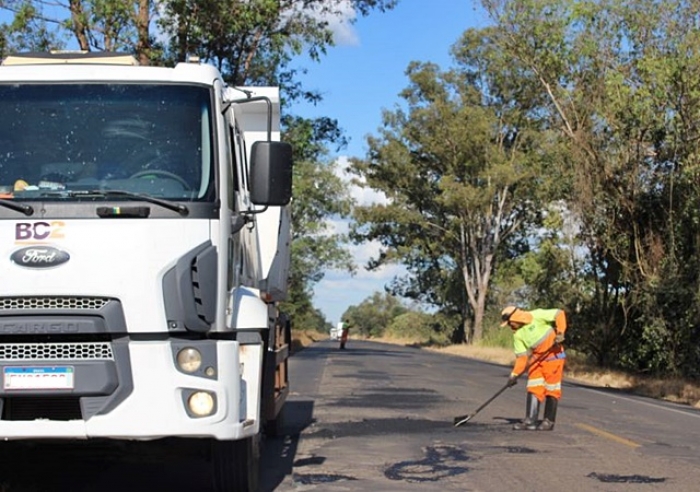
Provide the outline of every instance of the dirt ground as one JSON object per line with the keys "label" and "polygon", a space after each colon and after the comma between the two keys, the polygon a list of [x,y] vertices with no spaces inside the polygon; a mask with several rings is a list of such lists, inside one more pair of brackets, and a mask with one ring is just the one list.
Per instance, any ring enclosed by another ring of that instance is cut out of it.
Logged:
{"label": "dirt ground", "polygon": [[[630,374],[618,371],[604,370],[591,365],[574,356],[568,358],[565,370],[565,379],[579,382],[593,386],[624,389],[633,393],[689,405],[700,409],[700,381],[687,381],[680,379],[658,379]],[[424,349],[506,365],[513,364],[513,352],[507,349],[492,347],[484,347],[465,345],[455,345],[443,348],[422,347]],[[317,332],[309,331],[308,332],[293,330],[293,352],[300,350],[312,342],[329,338]],[[403,345],[416,345],[414,340],[382,338],[372,340]]]}

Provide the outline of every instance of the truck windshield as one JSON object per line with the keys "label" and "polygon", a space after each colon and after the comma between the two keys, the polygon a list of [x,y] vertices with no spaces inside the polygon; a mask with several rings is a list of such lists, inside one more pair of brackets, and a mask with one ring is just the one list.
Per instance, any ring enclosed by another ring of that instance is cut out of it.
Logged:
{"label": "truck windshield", "polygon": [[67,192],[85,190],[119,190],[169,199],[190,201],[207,199],[212,188],[213,177],[210,90],[199,86],[140,84],[26,84],[0,85],[0,199],[25,200],[80,200],[81,194]]}

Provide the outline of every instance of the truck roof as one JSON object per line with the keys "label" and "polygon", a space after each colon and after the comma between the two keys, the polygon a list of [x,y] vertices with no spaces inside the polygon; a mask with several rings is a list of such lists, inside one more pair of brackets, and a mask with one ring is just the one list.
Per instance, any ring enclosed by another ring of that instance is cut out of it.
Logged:
{"label": "truck roof", "polygon": [[202,63],[178,63],[174,68],[146,66],[140,66],[132,55],[121,53],[50,52],[48,53],[24,53],[11,55],[3,59],[0,69],[0,82],[103,82],[107,81],[122,82],[164,82],[193,83],[211,86],[216,79],[221,80],[221,75],[214,66]]}
{"label": "truck roof", "polygon": [[74,51],[51,51],[49,52],[32,52],[12,54],[2,60],[2,65],[25,65],[48,64],[83,64],[87,63],[96,64],[107,64],[138,65],[138,61],[130,54],[114,52],[96,52]]}

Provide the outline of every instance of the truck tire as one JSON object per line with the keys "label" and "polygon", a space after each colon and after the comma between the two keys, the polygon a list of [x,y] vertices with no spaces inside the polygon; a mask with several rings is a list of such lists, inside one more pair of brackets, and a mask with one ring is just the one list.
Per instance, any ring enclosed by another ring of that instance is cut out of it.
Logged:
{"label": "truck tire", "polygon": [[260,462],[260,434],[249,438],[235,441],[225,441],[211,440],[211,462],[213,470],[214,488],[216,492],[259,492]]}
{"label": "truck tire", "polygon": [[269,420],[265,423],[264,428],[264,432],[267,437],[274,438],[281,437],[285,435],[285,420],[284,416],[285,412],[285,408],[284,405],[278,414],[275,419]]}

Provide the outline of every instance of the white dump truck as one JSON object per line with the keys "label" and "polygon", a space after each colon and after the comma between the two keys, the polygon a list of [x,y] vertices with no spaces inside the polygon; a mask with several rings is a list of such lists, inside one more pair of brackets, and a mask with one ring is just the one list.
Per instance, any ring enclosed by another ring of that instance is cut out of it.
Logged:
{"label": "white dump truck", "polygon": [[56,53],[8,55],[0,67],[0,273],[0,440],[77,439],[151,440],[174,437],[208,445],[218,491],[251,491],[257,489],[260,433],[274,428],[290,387],[286,371],[291,327],[277,305],[286,297],[290,252],[291,146],[279,141],[279,93],[275,87],[227,87],[215,67],[195,62],[181,63],[173,68],[138,66],[134,58],[116,54]]}
{"label": "white dump truck", "polygon": [[334,341],[340,340],[340,338],[342,331],[344,323],[341,321],[336,324],[336,326],[331,328],[330,331],[330,339]]}

